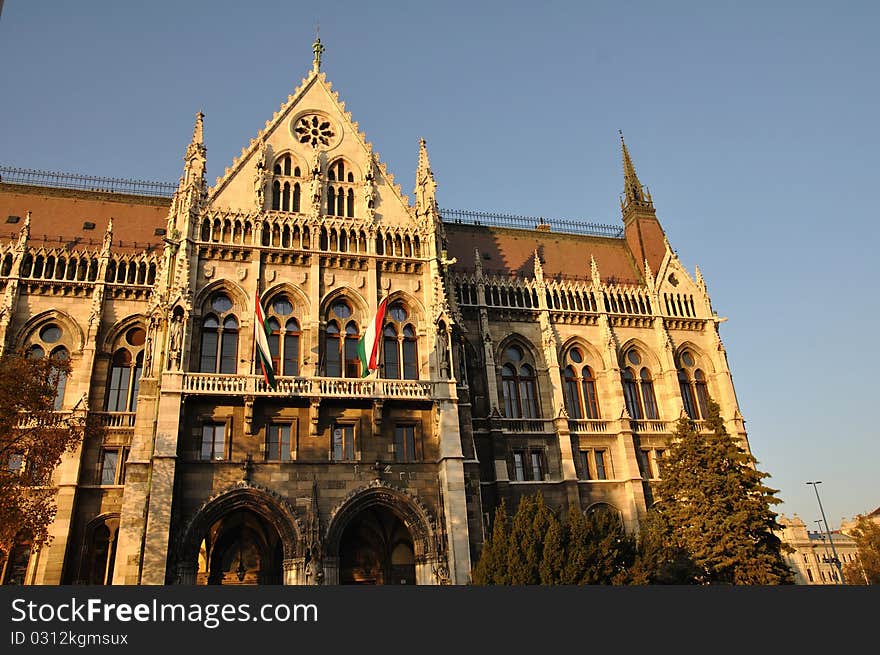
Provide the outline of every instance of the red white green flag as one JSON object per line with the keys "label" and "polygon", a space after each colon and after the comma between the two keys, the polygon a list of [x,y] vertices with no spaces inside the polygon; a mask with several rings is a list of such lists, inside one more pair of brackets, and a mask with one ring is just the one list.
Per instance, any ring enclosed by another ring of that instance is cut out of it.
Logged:
{"label": "red white green flag", "polygon": [[387,295],[381,302],[373,319],[369,324],[364,334],[358,342],[358,351],[361,362],[362,377],[365,377],[379,368],[379,347],[388,299]]}
{"label": "red white green flag", "polygon": [[271,332],[266,320],[264,311],[261,304],[259,293],[255,291],[255,348],[257,360],[261,366],[263,375],[266,382],[273,390],[278,386],[275,379],[270,348],[268,338]]}

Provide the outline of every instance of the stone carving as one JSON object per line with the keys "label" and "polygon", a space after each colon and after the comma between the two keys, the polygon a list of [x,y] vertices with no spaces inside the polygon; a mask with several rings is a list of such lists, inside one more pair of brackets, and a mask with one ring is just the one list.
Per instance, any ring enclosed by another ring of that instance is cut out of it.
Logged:
{"label": "stone carving", "polygon": [[267,144],[263,141],[258,156],[254,178],[255,208],[259,211],[263,210],[265,203],[265,192],[268,180],[268,172],[266,164],[267,152]]}
{"label": "stone carving", "polygon": [[169,329],[169,345],[168,350],[169,354],[168,363],[169,368],[178,371],[180,367],[183,319],[182,315],[178,313],[174,313],[172,317]]}

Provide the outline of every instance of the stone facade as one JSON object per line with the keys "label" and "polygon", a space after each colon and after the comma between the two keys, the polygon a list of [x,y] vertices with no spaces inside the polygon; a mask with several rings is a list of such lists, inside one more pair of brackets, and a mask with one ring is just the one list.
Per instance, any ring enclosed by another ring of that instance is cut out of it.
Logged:
{"label": "stone facade", "polygon": [[[135,188],[129,192],[62,189],[50,182],[0,182],[0,205],[20,221],[2,247],[0,341],[5,350],[40,345],[47,353],[62,344],[74,364],[60,409],[96,412],[107,427],[103,436],[70,454],[55,473],[59,510],[51,544],[24,558],[19,581],[30,583],[192,584],[466,583],[497,503],[539,491],[556,507],[612,505],[632,531],[651,503],[651,484],[675,422],[685,411],[699,423],[709,396],[718,401],[729,430],[749,448],[715,314],[699,268],[691,276],[670,247],[621,137],[624,175],[621,227],[592,228],[441,214],[425,141],[420,142],[413,203],[403,194],[320,70],[320,46],[311,72],[210,189],[206,181],[202,114],[198,114],[179,184],[169,200]],[[387,297],[380,370],[363,377],[355,346]],[[270,386],[255,358],[255,297],[267,314],[278,386]],[[50,344],[40,340],[47,326],[59,328],[61,336]]]}
{"label": "stone facade", "polygon": [[796,515],[790,518],[783,515],[779,519],[781,529],[776,535],[793,550],[784,554],[788,564],[794,573],[796,584],[813,585],[831,585],[840,584],[840,573],[834,561],[834,550],[842,565],[858,561],[858,549],[854,540],[844,532],[838,530],[832,531],[830,542],[824,530],[810,531],[801,518]]}

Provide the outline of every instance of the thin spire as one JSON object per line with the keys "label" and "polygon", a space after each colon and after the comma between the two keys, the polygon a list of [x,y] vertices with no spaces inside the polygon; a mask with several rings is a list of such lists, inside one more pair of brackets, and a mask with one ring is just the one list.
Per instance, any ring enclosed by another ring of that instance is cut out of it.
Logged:
{"label": "thin spire", "polygon": [[416,185],[415,189],[416,207],[417,214],[424,214],[433,210],[436,208],[436,191],[437,185],[431,169],[425,139],[420,137],[420,142],[418,164],[416,174]]}
{"label": "thin spire", "polygon": [[322,54],[325,52],[325,48],[320,39],[319,34],[319,24],[316,24],[316,38],[312,47],[314,55],[313,58],[313,72],[318,73],[320,70]]}
{"label": "thin spire", "polygon": [[196,118],[193,132],[192,143],[194,144],[203,145],[204,141],[203,136],[203,124],[204,114],[201,110],[196,114]]}
{"label": "thin spire", "polygon": [[624,180],[624,195],[626,204],[634,202],[643,202],[645,199],[641,184],[638,178],[621,130],[618,130],[621,143]]}

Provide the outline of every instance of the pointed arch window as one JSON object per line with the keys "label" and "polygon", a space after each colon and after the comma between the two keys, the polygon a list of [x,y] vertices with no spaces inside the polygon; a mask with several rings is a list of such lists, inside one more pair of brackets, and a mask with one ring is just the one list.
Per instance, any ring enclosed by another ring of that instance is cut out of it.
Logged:
{"label": "pointed arch window", "polygon": [[[54,400],[54,410],[61,410],[63,405],[67,378],[67,373],[63,371],[58,371],[56,375],[56,394]],[[57,346],[51,353],[52,358],[67,362],[70,358],[68,350],[63,346]]]}
{"label": "pointed arch window", "polygon": [[530,364],[526,362],[523,350],[516,345],[506,348],[502,370],[502,393],[504,401],[505,413],[506,418],[540,418],[535,370]]}
{"label": "pointed arch window", "polygon": [[418,379],[418,345],[416,331],[408,310],[403,303],[396,302],[391,304],[386,314],[386,325],[383,331],[383,377],[390,379]]}
{"label": "pointed arch window", "polygon": [[356,378],[360,377],[361,364],[358,352],[359,331],[358,324],[352,318],[353,313],[349,301],[340,298],[332,303],[327,314],[328,323],[325,328],[324,347],[324,373],[330,377],[341,377]]}
{"label": "pointed arch window", "polygon": [[292,315],[294,307],[287,296],[278,296],[270,303],[268,322],[270,330],[269,343],[273,365],[276,375],[293,376],[299,375],[300,347],[300,337],[301,333],[298,321]]}
{"label": "pointed arch window", "polygon": [[327,215],[342,217],[354,217],[354,190],[353,185],[355,181],[354,174],[342,159],[338,159],[328,167],[327,179],[334,184],[328,184],[327,191]]}
{"label": "pointed arch window", "polygon": [[288,153],[278,158],[273,168],[272,195],[271,206],[273,210],[300,212],[301,187],[299,180],[301,173],[300,167],[295,165],[292,158]]}
{"label": "pointed arch window", "polygon": [[238,360],[239,324],[236,315],[232,313],[233,303],[227,295],[220,293],[212,297],[210,304],[212,312],[205,316],[202,322],[199,367],[200,372],[212,373],[233,374],[237,373]]}
{"label": "pointed arch window", "polygon": [[632,419],[639,420],[643,418],[642,408],[638,386],[633,372],[631,368],[624,368],[621,373],[625,402],[627,411]]}
{"label": "pointed arch window", "polygon": [[115,412],[127,412],[136,411],[139,383],[143,368],[144,350],[146,339],[146,331],[140,326],[129,329],[116,345],[117,347],[112,356],[105,403],[106,411]]}
{"label": "pointed arch window", "polygon": [[641,392],[644,405],[645,415],[645,419],[658,419],[659,415],[654,390],[653,381],[650,372],[647,368],[642,368],[640,372],[640,376]]}
{"label": "pointed arch window", "polygon": [[585,363],[583,351],[576,347],[569,350],[566,357],[567,365],[563,372],[566,409],[571,419],[599,419],[599,413],[598,398],[596,388],[596,381],[591,367]]}
{"label": "pointed arch window", "polygon": [[[28,358],[42,358],[48,356],[54,359],[65,362],[70,361],[70,352],[66,344],[70,343],[68,334],[57,323],[47,323],[29,336],[25,346]],[[64,371],[56,371],[53,381],[56,389],[53,406],[55,410],[61,410],[63,406],[67,375]]]}
{"label": "pointed arch window", "polygon": [[708,415],[708,409],[709,397],[706,376],[702,369],[698,368],[698,363],[693,353],[689,350],[683,350],[679,357],[678,379],[683,403],[686,414],[693,420],[706,419]]}

